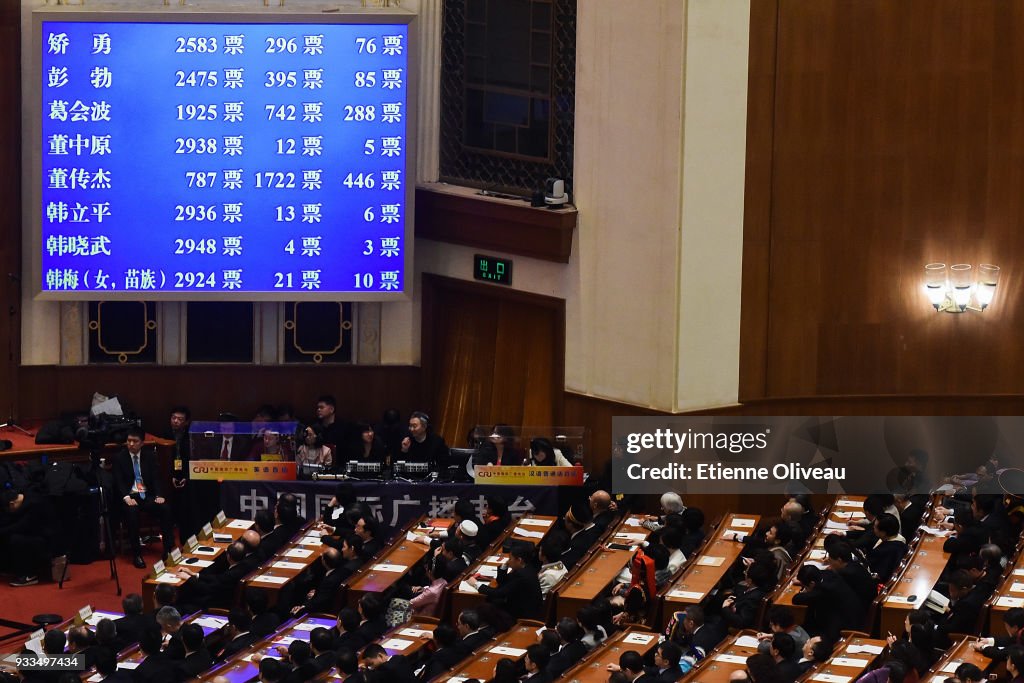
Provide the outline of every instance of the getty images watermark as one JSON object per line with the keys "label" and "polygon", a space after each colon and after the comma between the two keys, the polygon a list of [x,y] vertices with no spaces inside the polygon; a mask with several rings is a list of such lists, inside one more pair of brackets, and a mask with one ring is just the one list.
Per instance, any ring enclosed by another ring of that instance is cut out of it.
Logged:
{"label": "getty images watermark", "polygon": [[984,483],[991,491],[1024,495],[1024,471],[1020,469],[1024,444],[1024,418],[1012,417],[827,417],[652,417],[648,418],[616,417],[613,421],[612,468],[614,491],[625,493],[661,493],[668,490],[708,493],[790,493],[799,492],[926,495],[952,476],[987,466],[992,473]]}

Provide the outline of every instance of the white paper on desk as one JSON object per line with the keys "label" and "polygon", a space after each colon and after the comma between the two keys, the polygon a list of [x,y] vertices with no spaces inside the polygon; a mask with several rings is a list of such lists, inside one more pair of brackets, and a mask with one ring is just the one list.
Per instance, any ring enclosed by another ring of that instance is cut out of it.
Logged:
{"label": "white paper on desk", "polygon": [[673,590],[668,593],[668,596],[688,600],[701,600],[704,596],[705,593],[681,590]]}
{"label": "white paper on desk", "polygon": [[1024,576],[1024,568],[1017,568],[1013,570],[1012,574],[1015,575],[1020,576]]}
{"label": "white paper on desk", "polygon": [[304,546],[322,546],[322,541],[320,537],[309,536],[305,536],[298,541],[298,544]]}
{"label": "white paper on desk", "polygon": [[949,673],[951,674],[955,672],[963,662],[953,661],[949,661],[940,671],[944,673]]}
{"label": "white paper on desk", "polygon": [[846,523],[838,522],[831,520],[826,520],[824,527],[826,529],[842,530],[844,531],[849,529],[849,527]]}
{"label": "white paper on desk", "polygon": [[614,538],[624,538],[636,542],[641,542],[646,540],[647,536],[642,533],[634,533],[620,532],[614,534]]}
{"label": "white paper on desk", "polygon": [[748,648],[758,648],[760,641],[754,636],[745,635],[735,639],[735,645],[739,647]]}
{"label": "white paper on desk", "polygon": [[228,619],[214,616],[206,616],[200,617],[191,622],[200,626],[204,626],[208,628],[219,629],[228,623]]}
{"label": "white paper on desk", "polygon": [[288,579],[287,577],[283,577],[264,575],[259,575],[252,579],[254,582],[269,583],[281,585],[287,583]]}
{"label": "white paper on desk", "polygon": [[870,654],[877,655],[882,653],[884,648],[880,646],[868,644],[863,644],[859,645],[850,645],[847,649],[847,654]]}
{"label": "white paper on desk", "polygon": [[162,583],[176,584],[182,581],[177,575],[165,573],[158,576],[153,579],[155,582]]}
{"label": "white paper on desk", "polygon": [[935,536],[941,537],[950,535],[953,531],[949,530],[932,527],[925,526],[920,528],[924,533]]}
{"label": "white paper on desk", "polygon": [[225,525],[229,528],[241,529],[243,530],[248,529],[254,525],[254,521],[251,520],[235,519]]}
{"label": "white paper on desk", "polygon": [[139,666],[140,662],[128,661],[121,661],[123,662],[118,662],[117,667],[120,670],[131,670],[135,669]]}
{"label": "white paper on desk", "polygon": [[508,563],[508,558],[497,555],[493,555],[487,557],[484,561],[488,563],[502,565]]}
{"label": "white paper on desk", "polygon": [[392,638],[381,643],[381,646],[386,649],[400,650],[404,650],[414,643],[414,641],[396,638]]}
{"label": "white paper on desk", "polygon": [[117,619],[124,615],[118,615],[110,613],[100,612],[95,612],[85,621],[86,624],[95,627],[101,619]]}
{"label": "white paper on desk", "polygon": [[380,571],[399,573],[405,572],[408,568],[407,566],[403,565],[387,563],[377,563],[372,566],[373,569]]}
{"label": "white paper on desk", "polygon": [[632,633],[624,638],[622,642],[626,643],[646,645],[657,636],[653,635],[640,633]]}
{"label": "white paper on desk", "polygon": [[100,673],[96,673],[87,678],[86,681],[90,683],[97,683],[103,680],[104,676]]}
{"label": "white paper on desk", "polygon": [[497,578],[498,567],[494,565],[488,565],[484,564],[479,566],[477,573],[483,576],[491,578]]}
{"label": "white paper on desk", "polygon": [[630,527],[642,527],[642,519],[634,517],[629,517],[624,521],[624,525]]}
{"label": "white paper on desk", "polygon": [[309,622],[303,622],[294,625],[292,629],[296,631],[310,632],[319,626],[315,623]]}
{"label": "white paper on desk", "polygon": [[406,628],[399,631],[397,635],[403,635],[411,637],[424,638],[429,638],[433,636],[431,631],[412,628]]}
{"label": "white paper on desk", "polygon": [[841,498],[836,501],[836,505],[840,507],[857,508],[863,508],[863,502]]}
{"label": "white paper on desk", "polygon": [[503,646],[494,646],[488,650],[494,653],[516,657],[520,657],[526,654],[527,650]]}
{"label": "white paper on desk", "polygon": [[728,529],[722,532],[722,538],[726,540],[733,540],[741,542],[746,538],[747,534],[743,532],[736,530]]}
{"label": "white paper on desk", "polygon": [[518,526],[514,529],[513,533],[520,536],[530,538],[536,538],[540,539],[544,537],[545,534],[543,532],[531,531]]}
{"label": "white paper on desk", "polygon": [[755,519],[734,517],[730,520],[729,527],[734,528],[746,529],[747,528],[753,528],[755,525]]}
{"label": "white paper on desk", "polygon": [[839,657],[831,660],[831,664],[835,666],[839,666],[861,668],[868,666],[870,662],[870,660],[854,658]]}
{"label": "white paper on desk", "polygon": [[283,561],[277,561],[272,564],[273,567],[283,569],[296,570],[300,570],[304,569],[306,565],[301,563],[297,563],[281,560]]}
{"label": "white paper on desk", "polygon": [[1013,608],[1020,607],[1024,607],[1024,599],[1006,596],[1002,596],[995,601],[996,606]]}
{"label": "white paper on desk", "polygon": [[447,679],[447,683],[463,683],[469,679],[465,677],[451,677]]}
{"label": "white paper on desk", "polygon": [[213,561],[197,559],[193,562],[187,563],[189,565],[187,566],[203,568],[213,565]]}
{"label": "white paper on desk", "polygon": [[478,590],[468,583],[468,582],[464,580],[460,582],[458,589],[461,592],[478,593]]}
{"label": "white paper on desk", "polygon": [[808,559],[817,561],[824,560],[827,555],[826,551],[822,549],[813,549],[808,555]]}
{"label": "white paper on desk", "polygon": [[523,518],[519,520],[519,524],[531,526],[550,527],[554,520],[549,520],[530,518]]}
{"label": "white paper on desk", "polygon": [[293,642],[300,639],[294,636],[281,636],[273,640],[274,645],[279,645],[288,646]]}
{"label": "white paper on desk", "polygon": [[1024,583],[1020,582],[1013,582],[1009,588],[1009,592],[1020,593],[1024,592]]}
{"label": "white paper on desk", "polygon": [[848,683],[853,680],[852,677],[841,676],[830,674],[821,673],[812,676],[811,680],[819,681],[823,683]]}
{"label": "white paper on desk", "polygon": [[310,550],[305,548],[292,548],[285,552],[283,556],[304,559],[310,557],[314,552]]}
{"label": "white paper on desk", "polygon": [[[263,654],[262,657],[264,659],[275,659],[280,660],[281,658],[280,656],[276,656],[268,654]],[[245,658],[245,659],[251,662],[256,663],[253,657],[259,656],[259,653],[254,653]]]}
{"label": "white paper on desk", "polygon": [[894,595],[886,597],[885,601],[886,603],[899,604],[915,604],[910,601],[908,597],[904,596]]}
{"label": "white paper on desk", "polygon": [[406,540],[413,542],[422,542],[421,538],[422,539],[427,538],[421,534],[419,534],[409,531],[406,536]]}
{"label": "white paper on desk", "polygon": [[836,511],[832,513],[835,516],[840,519],[850,520],[855,519],[862,519],[866,517],[862,511],[854,510],[850,511]]}
{"label": "white paper on desk", "polygon": [[695,564],[702,566],[709,566],[716,567],[720,566],[724,563],[725,559],[724,557],[712,556],[700,556]]}
{"label": "white paper on desk", "polygon": [[725,663],[740,664],[745,664],[748,657],[739,655],[729,654],[720,654],[715,657],[715,661],[720,661]]}
{"label": "white paper on desk", "polygon": [[[221,551],[217,550],[219,549],[213,548],[206,550],[202,546],[195,548],[192,552],[193,554],[200,555],[212,556],[217,554]],[[206,546],[207,548],[210,546]]]}

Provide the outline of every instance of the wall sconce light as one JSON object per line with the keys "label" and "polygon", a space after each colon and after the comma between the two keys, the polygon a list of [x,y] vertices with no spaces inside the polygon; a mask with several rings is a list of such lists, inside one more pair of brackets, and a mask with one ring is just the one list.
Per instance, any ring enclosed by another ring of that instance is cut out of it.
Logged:
{"label": "wall sconce light", "polygon": [[1000,268],[996,265],[981,263],[975,271],[970,264],[955,264],[947,268],[945,263],[930,263],[925,265],[924,287],[930,302],[937,312],[962,313],[968,310],[983,312],[992,301],[999,281]]}

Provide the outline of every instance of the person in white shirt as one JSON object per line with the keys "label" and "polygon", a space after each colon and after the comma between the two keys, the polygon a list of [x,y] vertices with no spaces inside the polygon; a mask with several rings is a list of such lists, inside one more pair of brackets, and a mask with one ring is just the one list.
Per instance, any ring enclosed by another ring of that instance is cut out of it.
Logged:
{"label": "person in white shirt", "polygon": [[567,568],[558,559],[565,550],[565,543],[563,537],[556,535],[552,535],[541,542],[539,546],[539,557],[542,564],[538,576],[542,595],[546,595],[568,572]]}

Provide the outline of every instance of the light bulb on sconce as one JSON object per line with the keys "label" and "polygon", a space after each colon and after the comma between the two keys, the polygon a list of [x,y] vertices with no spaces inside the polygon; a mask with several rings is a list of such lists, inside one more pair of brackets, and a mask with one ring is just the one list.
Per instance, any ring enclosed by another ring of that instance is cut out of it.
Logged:
{"label": "light bulb on sconce", "polygon": [[992,303],[1000,275],[1000,268],[992,264],[980,264],[976,271],[970,264],[955,264],[949,268],[943,263],[930,263],[925,265],[924,287],[930,303],[938,311],[953,313],[962,313],[970,310],[982,312]]}

